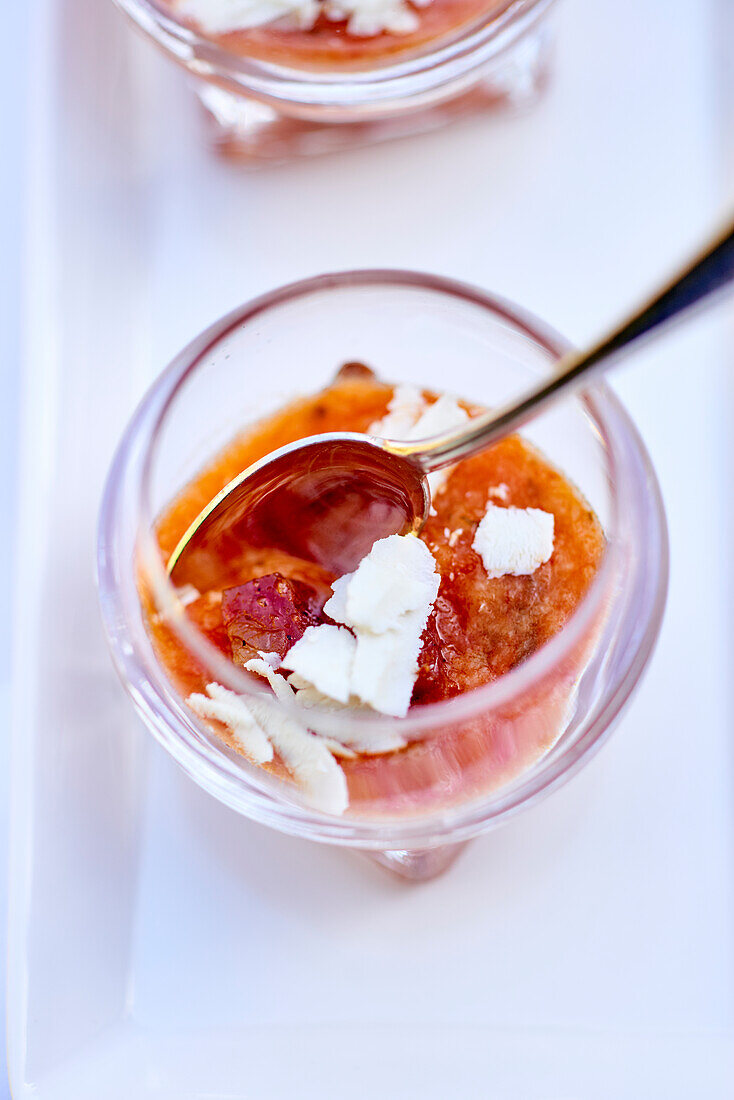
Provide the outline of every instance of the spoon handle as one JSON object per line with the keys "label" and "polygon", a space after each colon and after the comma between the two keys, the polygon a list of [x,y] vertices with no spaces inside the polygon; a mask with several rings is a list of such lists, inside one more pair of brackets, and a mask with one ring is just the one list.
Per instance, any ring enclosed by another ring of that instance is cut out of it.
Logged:
{"label": "spoon handle", "polygon": [[417,443],[400,445],[400,453],[417,461],[424,472],[435,470],[468,457],[486,448],[488,444],[514,431],[549,404],[562,392],[570,392],[582,384],[587,384],[645,338],[662,332],[675,319],[681,317],[698,304],[708,301],[734,281],[734,221],[729,221],[703,249],[639,308],[631,313],[615,328],[586,350],[570,352],[557,363],[555,372],[516,401],[472,419],[470,427],[445,434],[429,445]]}

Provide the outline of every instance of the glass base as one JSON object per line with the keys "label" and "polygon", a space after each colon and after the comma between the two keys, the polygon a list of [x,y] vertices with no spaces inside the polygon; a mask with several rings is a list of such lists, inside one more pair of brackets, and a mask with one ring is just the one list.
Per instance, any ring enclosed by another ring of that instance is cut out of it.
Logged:
{"label": "glass base", "polygon": [[370,852],[364,853],[372,860],[401,878],[415,882],[427,881],[437,877],[446,871],[465,848],[467,842],[422,850],[401,850]]}
{"label": "glass base", "polygon": [[294,115],[254,99],[228,91],[217,85],[196,81],[195,90],[205,110],[211,145],[223,156],[245,162],[271,162],[322,154],[428,132],[464,118],[503,108],[524,108],[534,103],[546,85],[549,71],[550,39],[548,26],[539,26],[490,63],[469,87],[465,84],[451,95],[428,105],[400,104],[388,114],[359,119],[356,110],[348,121],[323,120],[316,111],[311,118]]}

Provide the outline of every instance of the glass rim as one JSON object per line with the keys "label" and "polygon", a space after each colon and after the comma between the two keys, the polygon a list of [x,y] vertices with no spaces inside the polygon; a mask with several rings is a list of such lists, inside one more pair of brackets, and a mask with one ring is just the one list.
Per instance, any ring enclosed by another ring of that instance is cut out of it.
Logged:
{"label": "glass rim", "polygon": [[433,91],[445,85],[454,93],[456,83],[511,46],[545,14],[556,0],[506,0],[503,7],[469,22],[453,36],[442,36],[438,45],[427,43],[406,58],[382,61],[369,68],[355,69],[322,66],[302,68],[236,54],[174,18],[157,0],[115,0],[116,4],[143,30],[157,41],[185,66],[195,62],[195,76],[241,93],[251,93],[263,99],[312,107],[344,108],[346,112],[391,100]]}
{"label": "glass rim", "polygon": [[[106,487],[100,517],[100,589],[105,576],[104,547],[114,542],[114,501],[123,473],[130,474],[129,457],[134,452],[141,466],[133,487],[140,559],[156,605],[180,639],[218,681],[238,693],[263,695],[263,680],[235,666],[192,625],[166,572],[153,531],[155,521],[149,491],[161,428],[180,388],[221,340],[263,312],[325,290],[385,286],[436,292],[479,306],[557,359],[570,345],[552,329],[501,298],[457,280],[403,270],[377,269],[331,273],[294,282],[262,295],[231,311],[188,344],[153,383],[132,417],[116,453]],[[581,641],[600,610],[619,565],[617,541],[611,537],[591,587],[563,629],[535,653],[498,680],[448,700],[414,706],[406,718],[312,709],[308,713],[319,732],[349,727],[382,731],[398,727],[403,734],[423,734],[446,724],[459,722],[507,704],[550,673]],[[612,494],[610,527],[615,531],[627,508],[634,507],[635,478],[622,476],[626,460],[634,459],[643,469],[660,530],[661,543],[660,580],[657,593],[656,626],[662,616],[667,578],[667,536],[659,488],[646,450],[630,418],[612,392],[602,382],[575,396],[603,441],[608,475],[617,492]],[[335,819],[294,802],[290,808],[302,825],[303,816],[317,818],[324,839],[375,827],[384,830],[384,821],[353,818]],[[224,755],[198,741],[188,746],[223,773],[268,797],[268,781],[254,781]],[[199,784],[207,786],[178,743],[160,728],[161,715],[151,716],[151,700],[134,699],[156,727],[159,738]],[[528,784],[547,758],[548,753],[516,780],[479,800],[480,806],[491,800],[499,805]],[[169,690],[166,704],[186,726],[196,728],[182,704]],[[282,829],[290,814],[279,786],[274,813]],[[419,829],[420,818],[390,821],[390,826],[400,832]],[[222,800],[241,810],[240,799],[225,797],[218,782],[208,787]],[[303,721],[303,708],[279,700],[277,706]],[[617,711],[633,688],[652,647],[653,638]],[[115,652],[114,631],[108,630],[119,671],[129,687],[130,679]],[[560,772],[566,773],[572,762],[568,758]],[[625,436],[629,454],[621,446]],[[568,745],[567,755],[579,746]],[[343,843],[357,842],[340,836]]]}

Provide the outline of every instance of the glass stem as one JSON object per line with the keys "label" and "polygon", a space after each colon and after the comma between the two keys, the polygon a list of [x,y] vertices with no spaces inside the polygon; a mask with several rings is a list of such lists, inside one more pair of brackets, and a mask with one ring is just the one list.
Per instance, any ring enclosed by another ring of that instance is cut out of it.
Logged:
{"label": "glass stem", "polygon": [[372,860],[401,878],[415,882],[428,881],[444,873],[453,863],[465,847],[467,842],[455,843],[428,849],[372,851],[364,853]]}

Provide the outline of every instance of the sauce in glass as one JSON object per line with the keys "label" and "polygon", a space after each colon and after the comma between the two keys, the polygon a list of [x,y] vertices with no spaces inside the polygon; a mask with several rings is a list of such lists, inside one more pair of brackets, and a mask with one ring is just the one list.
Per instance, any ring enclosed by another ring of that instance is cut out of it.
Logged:
{"label": "sauce in glass", "polygon": [[[440,588],[425,630],[411,705],[440,702],[495,681],[526,660],[564,627],[587,592],[601,562],[605,541],[599,521],[577,489],[539,451],[515,434],[452,468],[443,488],[433,498],[434,511],[419,536],[432,552],[440,575]],[[590,635],[555,674],[531,691],[523,708],[445,728],[394,753],[341,760],[349,785],[350,811],[376,813],[414,810],[439,793],[448,799],[493,789],[535,761],[556,739],[593,639]],[[283,653],[307,625],[327,621],[322,610],[337,574],[288,547],[256,544],[239,535],[221,540],[219,557],[210,558],[204,573],[188,572],[175,583],[193,585],[185,611],[197,628],[228,658],[240,664],[261,649]],[[365,432],[384,416],[394,389],[353,364],[323,391],[293,402],[241,434],[181,492],[160,517],[157,534],[162,553],[168,557],[189,525],[216,494],[245,468],[276,449],[303,437],[333,431]],[[529,575],[489,578],[471,542],[489,504],[540,509],[554,516],[554,546],[551,558]],[[203,691],[209,678],[179,638],[156,615],[149,613],[148,624],[159,659],[182,696]],[[225,726],[215,730],[231,748],[240,749]],[[288,778],[277,760],[268,769]]]}

